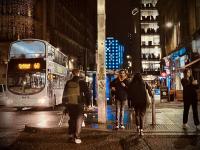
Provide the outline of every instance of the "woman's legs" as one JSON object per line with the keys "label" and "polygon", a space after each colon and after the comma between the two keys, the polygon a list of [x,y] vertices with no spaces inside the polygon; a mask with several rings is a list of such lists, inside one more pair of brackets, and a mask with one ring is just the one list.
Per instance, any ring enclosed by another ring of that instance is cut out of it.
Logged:
{"label": "woman's legs", "polygon": [[138,107],[133,108],[135,109],[135,116],[136,126],[139,127],[140,127],[140,122],[139,111]]}
{"label": "woman's legs", "polygon": [[135,118],[136,122],[137,130],[140,134],[141,135],[143,135],[144,119],[146,111],[146,107],[142,106],[136,106],[134,107],[135,111]]}
{"label": "woman's legs", "polygon": [[146,107],[141,107],[140,110],[140,129],[143,129],[144,125],[144,118],[146,111]]}
{"label": "woman's legs", "polygon": [[194,123],[196,126],[200,124],[198,114],[198,107],[197,109],[198,106],[197,101],[193,102],[192,105],[193,115]]}
{"label": "woman's legs", "polygon": [[184,105],[183,118],[183,124],[186,124],[188,121],[188,116],[190,105],[190,103],[185,101],[184,100]]}

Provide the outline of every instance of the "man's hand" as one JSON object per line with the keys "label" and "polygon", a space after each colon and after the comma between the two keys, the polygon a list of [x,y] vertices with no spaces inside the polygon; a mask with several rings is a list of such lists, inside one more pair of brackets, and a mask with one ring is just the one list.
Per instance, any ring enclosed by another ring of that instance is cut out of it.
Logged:
{"label": "man's hand", "polygon": [[121,82],[121,85],[124,87],[126,87],[125,83]]}
{"label": "man's hand", "polygon": [[193,80],[192,83],[193,85],[197,85],[198,84],[197,80]]}
{"label": "man's hand", "polygon": [[111,89],[112,91],[116,91],[115,87],[112,87]]}

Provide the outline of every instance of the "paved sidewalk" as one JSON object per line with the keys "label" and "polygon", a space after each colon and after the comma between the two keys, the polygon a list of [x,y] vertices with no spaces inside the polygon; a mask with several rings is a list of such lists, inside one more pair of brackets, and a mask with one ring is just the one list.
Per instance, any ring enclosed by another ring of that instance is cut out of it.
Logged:
{"label": "paved sidewalk", "polygon": [[[189,116],[188,121],[189,129],[188,127],[187,131],[183,130],[182,127],[183,106],[183,102],[169,102],[165,103],[160,103],[156,104],[156,125],[152,126],[152,112],[151,108],[148,109],[146,114],[144,131],[147,133],[153,134],[155,133],[160,134],[158,133],[167,134],[182,134],[184,135],[186,131],[187,133],[188,134],[196,134],[196,128],[193,121],[192,109],[190,108]],[[97,112],[89,113],[88,114],[88,118],[87,116],[86,121],[87,127],[91,128],[106,129],[112,130],[114,128],[115,116],[115,106],[108,106],[107,109],[107,124],[105,125],[99,125],[97,122]],[[135,111],[126,109],[125,112],[125,116],[124,120],[125,126],[125,131],[132,131],[136,132],[136,128],[135,121],[134,112]],[[199,113],[199,117],[200,115],[200,105],[198,105]]]}
{"label": "paved sidewalk", "polygon": [[[173,134],[181,134],[185,135],[185,131],[188,134],[193,135],[191,134],[196,134],[196,128],[193,121],[192,109],[190,109],[188,120],[188,123],[189,127],[187,130],[183,130],[182,127],[183,106],[183,102],[168,102],[166,103],[160,103],[156,104],[156,125],[152,125],[152,112],[151,108],[148,109],[146,114],[144,132],[148,134],[168,134],[166,135]],[[93,111],[89,111],[87,114],[87,118],[85,118],[85,123],[87,128],[98,129],[96,130],[106,131],[110,130],[111,131],[114,129],[115,125],[115,106],[108,105],[107,108],[107,123],[105,124],[99,124],[97,120],[98,115],[97,112],[97,108],[93,109]],[[126,128],[122,131],[125,132],[136,132],[136,127],[135,122],[134,111],[127,108],[125,109],[124,122]],[[58,126],[59,120],[62,116],[62,112],[60,111],[58,112],[57,113],[57,120],[53,122],[49,122],[46,124],[48,124],[47,128],[57,128]],[[69,118],[67,114],[65,117],[64,115],[63,123],[61,127],[67,127],[68,125],[68,120]],[[42,126],[40,127],[40,123],[36,123],[38,124],[27,124],[26,126],[28,127],[42,128]],[[199,113],[199,117],[200,115],[200,105],[198,105]]]}
{"label": "paved sidewalk", "polygon": [[[79,145],[69,142],[67,136],[68,116],[64,116],[66,117],[61,127],[58,127],[59,118],[61,117],[61,112],[57,112],[58,116],[56,121],[52,122],[48,122],[49,126],[45,128],[32,124],[26,126],[25,130],[22,132],[14,143],[8,147],[3,149],[10,150],[63,150],[69,149],[94,150],[98,149],[109,150],[119,150],[123,149],[127,150],[131,149],[142,150],[170,150],[168,149],[199,150],[200,148],[200,132],[196,131],[193,121],[192,111],[190,110],[189,118],[188,123],[189,127],[188,130],[183,130],[181,126],[182,126],[182,122],[183,104],[179,102],[173,102],[169,103],[162,103],[156,105],[156,125],[154,126],[151,125],[152,121],[151,108],[147,112],[145,122],[144,136],[142,137],[138,136],[135,129],[134,111],[126,109],[124,122],[126,127],[125,129],[113,130],[115,117],[115,106],[108,106],[107,113],[107,120],[108,120],[106,124],[97,124],[97,110],[92,111],[88,113],[88,117],[85,119],[86,127],[82,129],[81,136],[83,142]],[[197,107],[200,108],[200,105]]]}

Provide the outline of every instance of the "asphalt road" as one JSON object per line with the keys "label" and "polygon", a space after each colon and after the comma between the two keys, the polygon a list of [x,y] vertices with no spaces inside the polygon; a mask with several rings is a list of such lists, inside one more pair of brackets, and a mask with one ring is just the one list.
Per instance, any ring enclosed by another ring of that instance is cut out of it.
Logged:
{"label": "asphalt road", "polygon": [[59,117],[61,113],[61,111],[57,110],[52,111],[51,109],[44,109],[46,108],[40,109],[27,109],[22,111],[18,111],[14,108],[8,108],[1,106],[0,107],[0,148],[11,144],[19,135],[24,129],[25,125],[30,124],[37,124],[43,127],[44,127],[50,122],[52,122],[59,121]]}

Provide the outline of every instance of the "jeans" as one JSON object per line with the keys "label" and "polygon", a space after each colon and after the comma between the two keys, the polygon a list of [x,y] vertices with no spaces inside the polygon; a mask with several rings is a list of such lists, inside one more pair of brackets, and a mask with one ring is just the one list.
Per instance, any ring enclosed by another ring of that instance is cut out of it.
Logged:
{"label": "jeans", "polygon": [[190,105],[192,105],[193,115],[194,123],[195,125],[199,125],[198,110],[197,105],[198,107],[197,101],[195,101],[191,103],[186,101],[184,101],[184,107],[183,118],[183,122],[185,125],[188,121],[188,116]]}
{"label": "jeans", "polygon": [[68,104],[67,107],[70,119],[69,118],[68,125],[69,123],[68,133],[69,135],[73,135],[76,138],[80,138],[81,126],[82,126],[83,118],[83,107],[81,105],[75,104]]}
{"label": "jeans", "polygon": [[123,125],[124,117],[124,111],[126,100],[117,100],[116,98],[116,125]]}

